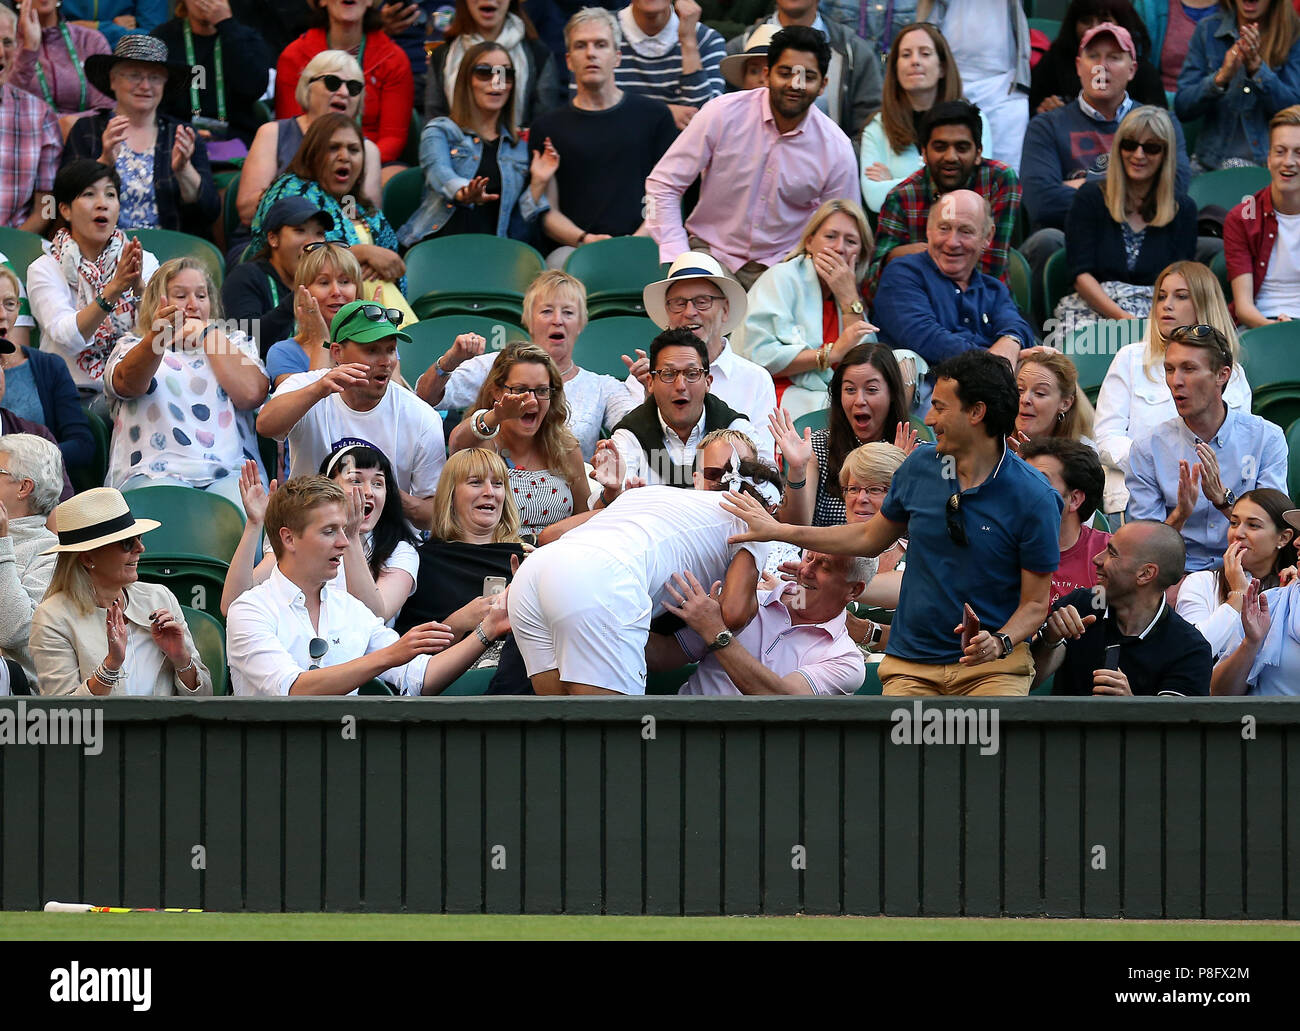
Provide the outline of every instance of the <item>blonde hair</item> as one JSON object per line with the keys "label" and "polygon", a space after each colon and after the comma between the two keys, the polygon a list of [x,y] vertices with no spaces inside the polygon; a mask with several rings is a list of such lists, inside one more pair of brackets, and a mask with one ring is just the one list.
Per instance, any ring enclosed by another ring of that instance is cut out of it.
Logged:
{"label": "blonde hair", "polygon": [[861,240],[861,249],[854,271],[856,281],[860,284],[866,275],[874,250],[874,238],[864,211],[855,201],[844,199],[833,199],[825,202],[816,210],[804,229],[797,245],[783,260],[789,261],[808,253],[808,242],[820,229],[824,222],[837,213],[845,214],[855,221]]}
{"label": "blonde hair", "polygon": [[333,266],[335,270],[351,277],[358,290],[358,299],[361,299],[361,291],[363,275],[359,262],[346,245],[326,240],[325,245],[302,255],[295,270],[294,287],[295,293],[300,286],[308,286],[328,267]]}
{"label": "blonde hair", "polygon": [[94,611],[97,607],[92,584],[88,570],[80,560],[87,552],[63,552],[58,554],[56,564],[48,586],[42,600],[42,604],[61,594],[66,594],[77,609],[84,613]]}
{"label": "blonde hair", "polygon": [[609,31],[612,38],[614,51],[620,51],[622,43],[622,35],[621,28],[616,17],[606,7],[581,7],[566,23],[564,27],[564,35],[566,52],[569,48],[572,34],[579,26],[591,22],[597,22],[605,26]]}
{"label": "blonde hair", "polygon": [[736,447],[743,447],[747,449],[752,459],[758,460],[758,449],[754,440],[747,434],[742,431],[728,428],[721,428],[710,432],[703,437],[697,446],[697,455],[703,452],[705,448],[722,439]]}
{"label": "blonde hair", "polygon": [[1072,396],[1073,402],[1062,418],[1055,421],[1048,436],[1065,438],[1078,441],[1084,436],[1092,437],[1095,410],[1079,386],[1077,372],[1074,363],[1063,353],[1057,352],[1035,351],[1024,356],[1017,365],[1017,372],[1027,364],[1039,364],[1051,373],[1063,398]]}
{"label": "blonde hair", "polygon": [[[308,111],[308,99],[312,79],[326,74],[333,74],[361,81],[364,86],[365,79],[362,69],[353,56],[345,51],[337,50],[324,50],[314,56],[303,69],[295,88],[295,98],[304,112]],[[356,99],[357,103],[356,117],[361,118],[366,93],[364,88]]]}
{"label": "blonde hair", "polygon": [[1241,363],[1241,350],[1234,320],[1229,311],[1217,278],[1205,265],[1194,261],[1179,261],[1171,264],[1161,271],[1155,281],[1152,294],[1152,312],[1148,324],[1148,341],[1144,359],[1144,370],[1150,381],[1164,383],[1162,365],[1168,342],[1162,335],[1156,315],[1156,305],[1162,283],[1170,275],[1179,275],[1185,280],[1193,304],[1196,322],[1212,326],[1222,334],[1228,343],[1234,367]]}
{"label": "blonde hair", "polygon": [[434,538],[446,541],[465,541],[465,529],[460,523],[455,509],[454,496],[456,488],[472,477],[501,481],[505,486],[502,510],[492,538],[492,543],[515,543],[519,541],[520,518],[510,485],[508,469],[498,454],[483,448],[470,448],[455,453],[448,458],[440,475],[434,500],[431,533]]}
{"label": "blonde hair", "polygon": [[1113,138],[1107,174],[1103,189],[1108,212],[1117,223],[1125,223],[1127,216],[1129,183],[1122,157],[1121,143],[1128,139],[1137,139],[1146,134],[1153,136],[1164,145],[1160,169],[1140,212],[1149,225],[1158,227],[1170,224],[1178,212],[1175,182],[1177,166],[1177,142],[1172,120],[1166,110],[1149,105],[1134,108],[1122,121]]}
{"label": "blonde hair", "polygon": [[522,307],[524,326],[531,336],[534,307],[545,300],[554,300],[567,293],[573,298],[577,307],[581,327],[585,327],[588,321],[588,315],[586,291],[584,284],[574,276],[560,270],[548,269],[538,274],[530,284],[523,298]]}
{"label": "blonde hair", "polygon": [[[1265,62],[1272,68],[1277,69],[1286,63],[1288,56],[1300,33],[1300,22],[1291,4],[1285,0],[1272,0],[1259,23],[1259,51]],[[1236,20],[1238,8],[1235,0],[1219,0],[1219,9],[1232,14]]]}
{"label": "blonde hair", "polygon": [[342,488],[333,479],[317,474],[293,477],[274,492],[267,503],[264,524],[277,560],[283,557],[283,542],[279,531],[286,527],[296,535],[303,534],[310,514],[316,508],[330,504],[336,504],[346,509],[347,497]]}
{"label": "blonde hair", "polygon": [[209,319],[220,319],[223,315],[220,294],[206,265],[195,258],[186,256],[167,260],[148,281],[138,307],[136,333],[143,338],[153,326],[157,311],[166,304],[167,291],[172,281],[183,271],[198,271],[203,275],[210,307]]}
{"label": "blonde hair", "polygon": [[563,382],[556,366],[545,349],[530,343],[511,343],[498,354],[480,390],[474,408],[479,409],[491,409],[494,405],[496,391],[503,391],[511,370],[518,363],[529,363],[541,365],[547,370],[551,393],[548,410],[536,434],[548,469],[555,470],[563,468],[566,456],[578,442],[567,426],[569,408],[564,392]]}
{"label": "blonde hair", "polygon": [[15,298],[21,303],[23,296],[22,284],[20,278],[8,265],[0,263],[0,279],[4,279],[8,281],[13,288]]}
{"label": "blonde hair", "polygon": [[841,488],[846,487],[851,478],[863,484],[890,484],[894,474],[908,455],[892,443],[878,441],[861,445],[848,454],[839,471],[838,477]]}

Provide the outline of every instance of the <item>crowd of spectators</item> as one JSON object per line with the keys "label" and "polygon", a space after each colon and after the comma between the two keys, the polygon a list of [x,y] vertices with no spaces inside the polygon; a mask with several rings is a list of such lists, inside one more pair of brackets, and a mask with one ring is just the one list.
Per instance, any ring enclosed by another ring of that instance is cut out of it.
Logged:
{"label": "crowd of spectators", "polygon": [[[885,695],[1300,695],[1300,510],[1279,395],[1288,385],[1249,377],[1275,358],[1300,313],[1300,16],[1287,0],[1070,0],[1051,46],[1038,53],[1021,0],[758,0],[724,5],[668,0],[576,9],[564,24],[526,0],[458,0],[438,17],[364,0],[302,0],[299,13],[216,0],[24,1],[0,11],[0,252],[0,347],[0,647],[15,684],[48,695],[210,695],[227,680],[234,695],[440,694],[462,678],[496,694],[637,695],[667,677],[685,695],[846,695],[877,682]],[[145,556],[160,521],[144,513],[165,489],[242,513],[243,533],[222,565],[224,653],[202,653],[193,616]],[[414,250],[450,263],[482,238],[540,252],[514,327],[421,323]],[[598,354],[582,338],[603,314],[583,277],[636,236],[663,270],[637,282],[640,325]],[[1196,203],[1198,179],[1258,170],[1237,204]]]}

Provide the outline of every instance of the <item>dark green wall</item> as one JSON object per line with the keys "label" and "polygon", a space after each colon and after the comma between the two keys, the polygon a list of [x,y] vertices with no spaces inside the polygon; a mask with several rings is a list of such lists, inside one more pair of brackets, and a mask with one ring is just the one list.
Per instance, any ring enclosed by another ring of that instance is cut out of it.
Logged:
{"label": "dark green wall", "polygon": [[[0,909],[38,909],[46,900],[212,909],[701,914],[814,913],[1296,919],[1300,900],[1300,818],[1287,813],[1300,797],[1300,707],[1285,700],[1124,701],[1034,699],[998,702],[1000,750],[984,757],[976,746],[892,744],[894,700],[530,699],[347,699],[319,701],[121,699],[105,705],[103,754],[86,757],[77,746],[0,746]],[[98,704],[39,698],[26,705],[65,707]],[[355,741],[342,738],[344,716],[358,720]],[[206,870],[192,868],[194,845],[206,849]],[[1245,714],[1257,721],[1254,741],[1241,736]],[[1092,869],[1094,845],[1105,846],[1105,869]],[[791,867],[795,845],[806,850],[806,870]],[[504,869],[492,869],[493,846],[504,846]],[[655,717],[655,739],[643,739],[644,716]]]}

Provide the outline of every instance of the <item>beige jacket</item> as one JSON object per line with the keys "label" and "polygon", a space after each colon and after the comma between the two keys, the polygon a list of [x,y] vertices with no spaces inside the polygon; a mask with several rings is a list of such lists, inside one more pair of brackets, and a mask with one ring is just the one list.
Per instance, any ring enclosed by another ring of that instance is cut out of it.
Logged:
{"label": "beige jacket", "polygon": [[[75,606],[66,593],[42,600],[31,620],[30,650],[37,674],[38,694],[92,696],[85,684],[108,653],[105,608],[97,608],[85,613]],[[113,689],[112,696],[212,696],[212,676],[203,663],[187,625],[184,630],[187,645],[196,662],[199,676],[196,689],[190,692],[175,674],[170,662],[154,642],[150,630],[150,613],[160,608],[169,610],[184,624],[177,599],[166,587],[139,581],[126,588],[127,603],[125,612],[128,634],[123,680]]]}

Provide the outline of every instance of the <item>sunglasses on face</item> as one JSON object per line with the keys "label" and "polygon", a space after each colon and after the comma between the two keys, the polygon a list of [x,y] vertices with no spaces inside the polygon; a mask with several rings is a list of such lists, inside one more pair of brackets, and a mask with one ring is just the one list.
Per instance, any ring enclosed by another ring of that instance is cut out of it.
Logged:
{"label": "sunglasses on face", "polygon": [[118,542],[123,552],[130,553],[134,550],[136,545],[142,541],[140,535],[136,535]]}
{"label": "sunglasses on face", "polygon": [[1125,153],[1131,153],[1140,148],[1147,156],[1158,156],[1163,154],[1165,147],[1164,143],[1159,141],[1148,141],[1140,142],[1132,138],[1120,141],[1120,150]]}
{"label": "sunglasses on face", "polygon": [[954,493],[950,497],[945,509],[947,532],[951,541],[958,546],[967,546],[969,542],[960,511],[960,495]]}
{"label": "sunglasses on face", "polygon": [[349,96],[354,98],[360,95],[364,88],[364,83],[359,80],[344,79],[338,75],[326,74],[309,79],[309,85],[318,82],[322,82],[330,93],[336,92],[341,86],[345,86]]}
{"label": "sunglasses on face", "polygon": [[723,478],[726,474],[727,470],[722,467],[701,467],[699,471],[702,478],[709,483],[719,485],[712,489],[720,490],[724,489],[722,485]]}
{"label": "sunglasses on face", "polygon": [[472,67],[471,74],[474,80],[483,83],[490,82],[499,77],[507,83],[513,83],[515,79],[515,72],[512,67],[505,65],[499,65],[477,64]]}

